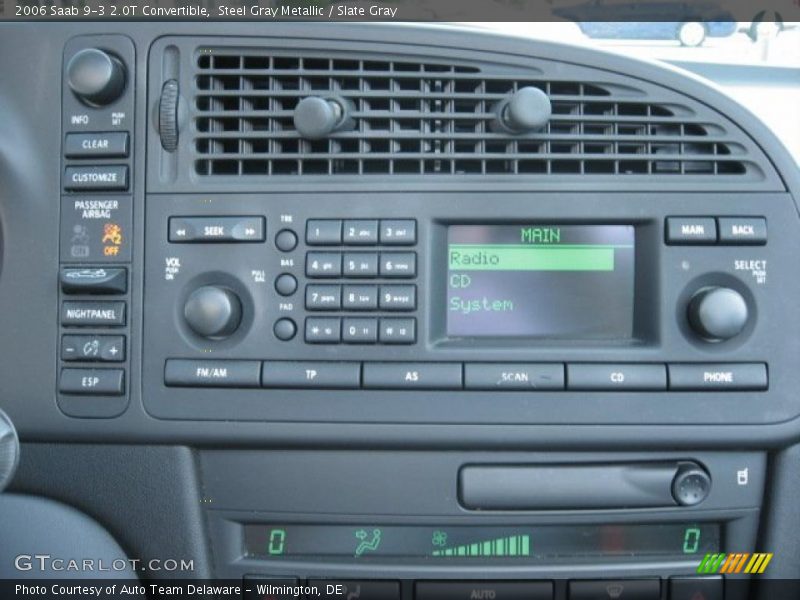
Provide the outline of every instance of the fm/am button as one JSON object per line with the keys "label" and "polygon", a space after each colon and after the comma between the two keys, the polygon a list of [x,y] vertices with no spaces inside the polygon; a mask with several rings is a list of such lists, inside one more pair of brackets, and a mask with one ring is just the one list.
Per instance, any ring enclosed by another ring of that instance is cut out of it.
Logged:
{"label": "fm/am button", "polygon": [[239,360],[213,360],[169,359],[166,361],[164,378],[166,386],[187,387],[221,387],[252,388],[260,386],[261,368],[261,361]]}

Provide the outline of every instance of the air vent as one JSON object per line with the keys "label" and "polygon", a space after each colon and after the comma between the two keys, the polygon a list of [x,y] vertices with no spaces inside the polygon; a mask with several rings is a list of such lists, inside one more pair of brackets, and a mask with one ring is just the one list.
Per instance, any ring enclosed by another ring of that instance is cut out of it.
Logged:
{"label": "air vent", "polygon": [[[218,48],[197,53],[193,106],[194,130],[194,169],[198,176],[493,175],[731,176],[740,177],[752,169],[746,150],[712,115],[673,93],[664,93],[662,100],[632,82],[567,80],[538,76],[539,70],[490,69],[491,65],[455,64],[444,62],[338,56],[333,57],[284,55],[257,48],[247,50]],[[301,139],[293,125],[293,111],[298,101],[309,95],[334,96],[348,99],[354,108],[355,129],[331,134],[327,139],[312,141]],[[538,87],[550,97],[554,113],[544,130],[519,136],[496,130],[491,125],[495,115],[493,108],[501,100],[524,86]]]}

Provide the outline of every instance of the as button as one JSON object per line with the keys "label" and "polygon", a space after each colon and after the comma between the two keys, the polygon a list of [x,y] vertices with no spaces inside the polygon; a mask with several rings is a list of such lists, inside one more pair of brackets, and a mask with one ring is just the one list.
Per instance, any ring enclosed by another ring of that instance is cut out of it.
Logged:
{"label": "as button", "polygon": [[458,363],[364,363],[363,368],[363,384],[365,388],[384,389],[462,389],[462,365]]}

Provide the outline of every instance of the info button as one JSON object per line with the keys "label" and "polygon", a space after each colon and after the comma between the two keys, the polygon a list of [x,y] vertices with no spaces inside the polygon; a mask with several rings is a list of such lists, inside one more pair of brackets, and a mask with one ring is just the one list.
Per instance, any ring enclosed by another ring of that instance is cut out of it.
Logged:
{"label": "info button", "polygon": [[597,391],[626,391],[667,390],[667,379],[666,366],[662,364],[567,364],[567,389],[572,390]]}

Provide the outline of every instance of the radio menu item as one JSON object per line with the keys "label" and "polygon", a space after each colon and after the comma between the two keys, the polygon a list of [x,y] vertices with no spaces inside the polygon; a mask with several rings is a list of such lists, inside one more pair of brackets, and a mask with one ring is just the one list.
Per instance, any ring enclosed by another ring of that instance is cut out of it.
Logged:
{"label": "radio menu item", "polygon": [[634,227],[629,225],[568,225],[521,224],[517,225],[452,225],[448,229],[447,335],[451,337],[509,337],[513,336],[570,339],[623,339],[632,337],[634,292]]}

